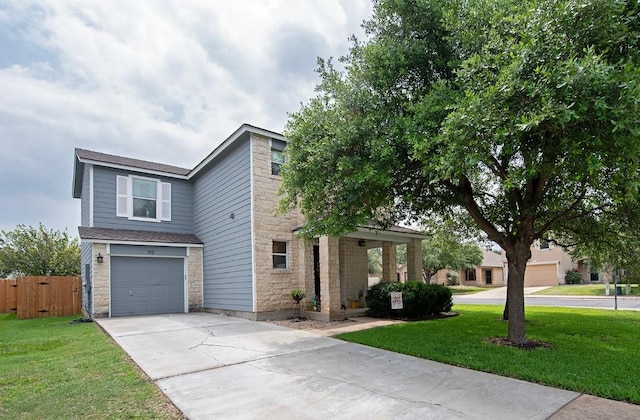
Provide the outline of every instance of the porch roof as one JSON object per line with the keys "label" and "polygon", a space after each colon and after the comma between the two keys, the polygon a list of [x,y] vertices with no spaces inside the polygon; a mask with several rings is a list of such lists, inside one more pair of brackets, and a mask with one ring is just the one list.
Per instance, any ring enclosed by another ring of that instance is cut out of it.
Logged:
{"label": "porch roof", "polygon": [[[408,243],[412,239],[428,239],[431,235],[413,229],[395,225],[386,228],[372,224],[368,224],[370,225],[357,227],[357,230],[343,235],[341,236],[352,238],[367,240],[367,247],[372,248],[379,247],[381,242],[384,241],[398,243]],[[301,226],[292,228],[293,232],[300,230]]]}

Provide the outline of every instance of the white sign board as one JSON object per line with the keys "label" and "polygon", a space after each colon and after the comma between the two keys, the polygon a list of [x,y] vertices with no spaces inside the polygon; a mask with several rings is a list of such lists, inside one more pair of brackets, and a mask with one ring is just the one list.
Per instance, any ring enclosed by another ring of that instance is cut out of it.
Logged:
{"label": "white sign board", "polygon": [[403,309],[403,305],[402,292],[392,292],[390,293],[391,299],[391,309]]}

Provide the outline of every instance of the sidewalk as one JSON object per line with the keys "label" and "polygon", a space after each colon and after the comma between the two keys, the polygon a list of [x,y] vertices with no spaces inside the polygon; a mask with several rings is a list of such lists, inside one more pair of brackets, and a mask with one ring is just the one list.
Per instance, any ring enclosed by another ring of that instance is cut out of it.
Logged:
{"label": "sidewalk", "polygon": [[[623,402],[598,397],[586,394],[581,394],[562,407],[548,418],[550,420],[602,420],[606,419],[625,420],[633,420],[640,419],[640,406]],[[365,317],[348,318],[355,322],[352,324],[343,324],[339,326],[325,329],[319,329],[307,330],[310,332],[322,336],[329,337],[343,333],[357,331],[404,322],[399,320],[383,320],[375,318]],[[532,287],[530,288],[525,288],[525,294],[533,293],[537,291],[546,289],[548,287]],[[480,293],[481,294],[486,293],[491,295],[488,297],[495,298],[498,293],[494,290]],[[506,294],[506,287],[503,287],[504,291],[498,290],[499,293]]]}

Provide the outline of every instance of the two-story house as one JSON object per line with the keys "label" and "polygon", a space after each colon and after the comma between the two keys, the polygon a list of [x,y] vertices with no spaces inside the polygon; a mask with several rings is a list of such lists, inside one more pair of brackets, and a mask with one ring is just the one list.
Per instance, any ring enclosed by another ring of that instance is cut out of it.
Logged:
{"label": "two-story house", "polygon": [[[531,247],[531,256],[526,265],[524,287],[553,286],[565,283],[565,278],[567,270],[576,270],[581,276],[584,283],[598,283],[611,281],[611,272],[593,271],[587,259],[575,259],[561,247],[546,241],[536,241]],[[481,286],[496,285],[503,286],[507,284],[508,265],[504,251],[499,253],[483,250],[483,261],[480,266],[470,270],[463,270],[459,272],[457,282],[464,285],[477,285]],[[441,284],[446,284],[448,270],[442,270],[431,280]]]}
{"label": "two-story house", "polygon": [[73,197],[81,200],[81,224],[80,228],[84,312],[91,317],[138,315],[205,310],[258,320],[291,316],[294,304],[289,291],[299,289],[321,300],[320,313],[312,314],[321,319],[337,319],[345,316],[345,302],[367,288],[367,248],[382,246],[388,279],[395,268],[395,246],[400,243],[408,243],[409,275],[419,279],[422,233],[397,226],[384,230],[370,225],[339,238],[323,236],[310,241],[297,237],[296,231],[304,222],[297,210],[284,215],[275,213],[281,180],[278,174],[287,140],[280,134],[245,124],[224,141],[194,168],[190,169],[76,148],[73,181]]}

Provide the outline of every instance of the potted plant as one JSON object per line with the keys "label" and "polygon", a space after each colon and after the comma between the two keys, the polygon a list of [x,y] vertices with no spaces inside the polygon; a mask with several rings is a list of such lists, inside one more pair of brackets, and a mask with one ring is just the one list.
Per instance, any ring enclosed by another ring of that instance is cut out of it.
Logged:
{"label": "potted plant", "polygon": [[298,289],[295,289],[290,292],[290,295],[296,303],[300,304],[300,303],[306,296],[306,295],[302,290]]}

